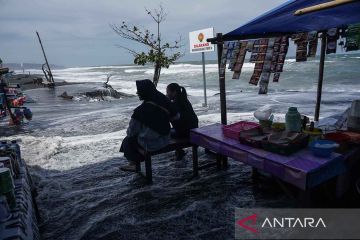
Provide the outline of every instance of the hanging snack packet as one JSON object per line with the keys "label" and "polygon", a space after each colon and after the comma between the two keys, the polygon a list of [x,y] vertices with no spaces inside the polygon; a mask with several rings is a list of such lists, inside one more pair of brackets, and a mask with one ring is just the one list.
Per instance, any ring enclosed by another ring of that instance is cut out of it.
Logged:
{"label": "hanging snack packet", "polygon": [[291,37],[294,42],[297,46],[296,53],[296,62],[300,62],[308,60],[307,59],[307,52],[308,38],[307,40],[308,34],[306,33],[296,33],[298,34],[293,34]]}
{"label": "hanging snack packet", "polygon": [[240,41],[236,41],[235,43],[234,41],[234,47],[231,55],[229,64],[228,68],[232,71],[233,71],[238,55],[240,51]]}
{"label": "hanging snack packet", "polygon": [[255,40],[252,44],[251,54],[249,62],[250,61],[251,63],[255,63],[257,60],[259,52],[260,54],[259,49],[260,47],[258,43],[259,43],[259,40]]}
{"label": "hanging snack packet", "polygon": [[275,72],[283,72],[283,68],[284,64],[277,64],[276,67]]}
{"label": "hanging snack packet", "polygon": [[227,61],[227,56],[228,52],[229,42],[224,42],[223,51],[222,53],[220,66],[219,73],[222,76],[226,75],[225,74],[226,65]]}
{"label": "hanging snack packet", "polygon": [[235,63],[234,71],[237,72],[241,72],[241,69],[244,63],[245,58],[246,54],[246,48],[247,42],[245,41],[243,42],[241,42],[240,49],[238,56]]}
{"label": "hanging snack packet", "polygon": [[262,74],[260,82],[259,94],[267,94],[268,90],[268,86],[269,82],[270,74],[269,72],[266,72]]}
{"label": "hanging snack packet", "polygon": [[275,38],[273,50],[273,54],[270,67],[270,72],[275,72],[276,66],[277,63],[280,50],[281,38]]}
{"label": "hanging snack packet", "polygon": [[287,37],[282,37],[281,40],[279,52],[279,54],[282,54],[286,56],[286,55],[288,51],[289,42],[289,38]]}
{"label": "hanging snack packet", "polygon": [[228,60],[232,57],[231,56],[233,50],[235,46],[235,42],[234,41],[230,41],[229,43],[228,41],[228,51],[226,57]]}
{"label": "hanging snack packet", "polygon": [[296,58],[296,62],[300,62],[307,61],[307,54],[308,42],[304,41],[303,42],[299,42],[297,43]]}
{"label": "hanging snack packet", "polygon": [[246,47],[246,51],[252,52],[252,50],[254,46],[254,40],[249,40],[247,43]]}
{"label": "hanging snack packet", "polygon": [[282,54],[279,54],[277,60],[277,64],[284,64],[285,62],[286,55],[284,53],[280,53]]}
{"label": "hanging snack packet", "polygon": [[249,82],[249,83],[253,85],[257,85],[260,79],[260,78],[262,71],[263,70],[257,70],[255,69],[251,78]]}
{"label": "hanging snack packet", "polygon": [[336,53],[337,43],[338,37],[339,37],[338,33],[338,29],[336,28],[332,28],[327,31],[327,45],[326,54]]}
{"label": "hanging snack packet", "polygon": [[308,48],[308,52],[307,56],[310,57],[315,57],[316,55],[318,43],[317,31],[312,31],[308,33],[308,39],[309,43]]}
{"label": "hanging snack packet", "polygon": [[263,71],[260,78],[260,85],[259,94],[266,94],[268,89],[268,87],[270,76],[270,72]]}
{"label": "hanging snack packet", "polygon": [[250,58],[250,62],[254,63],[263,62],[265,59],[266,52],[268,47],[268,39],[257,39],[259,40],[255,40],[253,46],[252,50],[252,54]]}
{"label": "hanging snack packet", "polygon": [[296,54],[296,62],[300,62],[308,60],[307,59],[308,38],[307,40],[308,34],[306,33],[297,33],[299,34],[294,34],[292,37],[292,39],[295,43],[297,45]]}
{"label": "hanging snack packet", "polygon": [[273,81],[274,82],[279,82],[280,75],[281,73],[280,72],[276,72],[275,74],[274,72]]}
{"label": "hanging snack packet", "polygon": [[232,78],[235,79],[239,79],[240,77],[241,72],[243,64],[245,59],[246,53],[247,41],[244,41],[240,43],[240,50],[237,58],[236,61],[234,68],[234,73]]}

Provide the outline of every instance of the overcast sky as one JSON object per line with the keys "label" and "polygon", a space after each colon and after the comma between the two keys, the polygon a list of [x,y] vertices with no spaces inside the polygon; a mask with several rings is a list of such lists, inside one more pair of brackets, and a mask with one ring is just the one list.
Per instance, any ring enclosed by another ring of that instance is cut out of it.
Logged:
{"label": "overcast sky", "polygon": [[[120,23],[124,21],[154,30],[155,25],[144,11],[144,7],[152,9],[158,6],[160,2],[152,0],[0,0],[0,56],[4,62],[16,62],[43,63],[40,47],[35,34],[36,29],[40,34],[50,63],[65,66],[87,66],[125,64],[132,63],[132,56],[116,46],[118,44],[125,45],[131,48],[139,49],[139,45],[123,40],[112,31],[108,24],[115,23]],[[167,20],[162,27],[162,34],[166,40],[174,39],[181,33],[185,46],[183,50],[186,54],[181,60],[199,60],[201,55],[188,53],[188,32],[213,26],[216,32],[226,33],[284,2],[286,0],[253,0],[249,1],[241,0],[236,1],[224,0],[202,0],[198,1],[188,0],[161,0],[162,4],[168,13]],[[209,54],[207,59],[215,59],[215,54]]]}

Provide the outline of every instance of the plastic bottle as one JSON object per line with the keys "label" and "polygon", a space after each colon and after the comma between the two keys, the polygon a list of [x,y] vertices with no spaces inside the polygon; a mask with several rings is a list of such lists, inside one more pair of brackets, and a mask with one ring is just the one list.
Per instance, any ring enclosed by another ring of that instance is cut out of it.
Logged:
{"label": "plastic bottle", "polygon": [[285,117],[286,123],[286,130],[290,132],[300,132],[302,126],[301,115],[298,111],[296,107],[290,107],[287,112]]}

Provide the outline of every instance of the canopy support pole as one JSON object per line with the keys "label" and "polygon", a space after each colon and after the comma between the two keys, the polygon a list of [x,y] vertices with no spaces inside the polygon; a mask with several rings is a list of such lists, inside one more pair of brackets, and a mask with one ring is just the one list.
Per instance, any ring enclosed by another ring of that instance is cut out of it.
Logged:
{"label": "canopy support pole", "polygon": [[225,78],[225,74],[221,74],[221,59],[223,51],[223,46],[222,33],[217,33],[216,40],[217,46],[218,64],[219,82],[220,96],[220,100],[221,120],[221,124],[227,125],[227,120],[226,101],[226,95]]}
{"label": "canopy support pole", "polygon": [[296,16],[298,16],[314,12],[324,10],[346,4],[353,3],[360,0],[334,0],[332,1],[316,5],[301,9],[297,10],[294,14]]}
{"label": "canopy support pole", "polygon": [[326,34],[324,33],[322,33],[321,40],[321,51],[319,69],[318,83],[317,92],[317,97],[315,113],[314,120],[317,121],[319,120],[320,111],[320,107],[322,94],[322,89],[324,72],[325,58],[326,45],[327,43]]}

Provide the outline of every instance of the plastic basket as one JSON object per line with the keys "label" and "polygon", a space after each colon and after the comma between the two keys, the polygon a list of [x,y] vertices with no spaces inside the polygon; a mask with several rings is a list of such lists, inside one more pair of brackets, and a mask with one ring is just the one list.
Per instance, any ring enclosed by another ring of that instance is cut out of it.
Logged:
{"label": "plastic basket", "polygon": [[262,141],[268,137],[268,134],[265,134],[261,128],[252,128],[252,129],[241,131],[239,139],[240,143],[254,147],[259,148],[261,148],[261,145]]}
{"label": "plastic basket", "polygon": [[223,128],[223,132],[224,136],[237,140],[239,140],[240,134],[241,132],[260,127],[260,125],[256,123],[243,121],[242,121],[229,125],[224,125]]}

